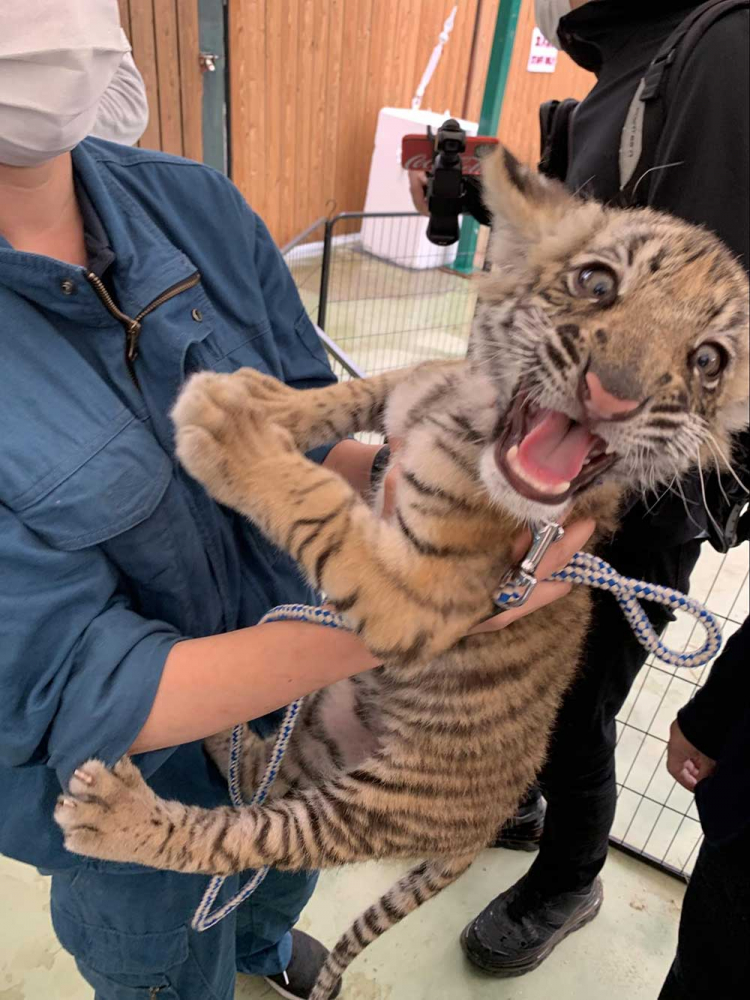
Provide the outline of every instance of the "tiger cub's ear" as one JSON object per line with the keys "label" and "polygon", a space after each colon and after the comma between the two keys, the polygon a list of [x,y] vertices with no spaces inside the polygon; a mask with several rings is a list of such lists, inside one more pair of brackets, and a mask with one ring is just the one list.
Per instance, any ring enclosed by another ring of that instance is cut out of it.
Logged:
{"label": "tiger cub's ear", "polygon": [[503,257],[526,256],[526,249],[557,230],[567,213],[581,207],[582,203],[568,192],[560,182],[545,177],[519,162],[506,148],[500,146],[482,161],[482,188],[483,200],[493,219],[493,231],[496,235],[495,242]]}

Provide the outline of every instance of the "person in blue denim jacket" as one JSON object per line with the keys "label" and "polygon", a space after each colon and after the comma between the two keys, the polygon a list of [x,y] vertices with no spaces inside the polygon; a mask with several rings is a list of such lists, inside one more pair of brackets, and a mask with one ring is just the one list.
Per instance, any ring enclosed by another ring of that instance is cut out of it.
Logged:
{"label": "person in blue denim jacket", "polygon": [[[254,366],[300,388],[334,381],[323,351],[270,234],[227,179],[202,165],[84,137],[95,125],[97,104],[128,52],[113,4],[71,2],[64,4],[64,27],[30,19],[28,7],[3,13],[0,106],[0,428],[0,851],[51,874],[52,918],[57,935],[101,1000],[142,997],[230,1000],[237,970],[263,976],[288,997],[306,997],[326,949],[291,928],[314,887],[315,875],[273,873],[240,913],[199,936],[188,925],[207,880],[87,861],[67,853],[51,817],[54,801],[77,764],[91,755],[111,762],[131,750],[156,789],[184,801],[213,805],[227,802],[226,783],[203,754],[200,739],[237,721],[264,716],[295,696],[374,663],[357,640],[299,624],[251,627],[279,602],[313,600],[294,565],[242,518],[216,504],[175,462],[169,410],[190,372]],[[376,449],[347,440],[315,454],[364,489]],[[236,877],[225,886],[225,897],[237,890]]]}
{"label": "person in blue denim jacket", "polygon": [[[205,807],[228,803],[226,782],[203,753],[200,740],[246,719],[270,733],[277,711],[289,700],[377,664],[355,636],[301,623],[255,624],[276,604],[315,600],[290,559],[266,541],[251,523],[213,501],[175,460],[170,410],[189,373],[206,369],[228,372],[250,365],[301,389],[334,381],[317,334],[265,226],[225,177],[198,163],[86,137],[96,124],[98,104],[130,49],[118,25],[115,1],[68,0],[4,9],[0,53],[0,757],[0,853],[36,866],[51,877],[51,913],[55,932],[100,1000],[231,1000],[237,971],[263,976],[284,997],[307,998],[327,950],[292,927],[313,889],[315,874],[273,872],[237,913],[200,935],[189,926],[208,879],[82,859],[66,852],[52,816],[55,800],[78,764],[93,756],[111,764],[130,752],[158,794]],[[363,493],[368,490],[377,447],[346,440],[312,453]],[[593,527],[572,530],[542,567],[545,575],[565,564]],[[500,627],[567,591],[562,584],[542,583],[529,603],[489,627]],[[235,893],[242,878],[229,878],[218,903]]]}

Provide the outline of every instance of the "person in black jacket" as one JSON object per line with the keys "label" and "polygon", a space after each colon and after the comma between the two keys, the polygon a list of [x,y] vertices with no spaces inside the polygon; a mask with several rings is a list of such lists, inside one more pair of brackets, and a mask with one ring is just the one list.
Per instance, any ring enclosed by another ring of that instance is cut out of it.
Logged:
{"label": "person in black jacket", "polygon": [[[531,793],[514,822],[503,830],[498,842],[507,846],[531,848],[539,841],[539,853],[526,876],[493,900],[463,932],[462,945],[472,964],[497,976],[520,975],[537,967],[563,938],[596,916],[603,898],[600,879],[616,804],[615,719],[646,656],[612,597],[598,591],[594,593],[594,621],[580,675],[564,700],[539,784],[547,801],[546,817],[538,790]],[[630,204],[651,206],[712,229],[748,265],[749,158],[748,153],[748,7],[722,15],[700,37],[684,63],[649,163],[640,162],[627,199]],[[565,128],[565,154],[551,157],[568,189],[621,205],[620,140],[633,97],[648,66],[672,34],[700,4],[683,0],[661,0],[647,5],[629,0],[593,0],[587,3],[537,0],[538,23],[557,27],[555,42],[583,67],[594,72],[598,81]],[[670,492],[646,502],[633,502],[623,517],[620,532],[600,554],[625,575],[686,590],[709,524],[699,483],[685,483],[686,501]],[[652,603],[646,609],[656,629],[663,629],[672,615]],[[488,222],[475,191],[465,205],[480,222]],[[424,209],[420,176],[409,178],[416,206]]]}
{"label": "person in black jacket", "polygon": [[687,789],[695,792],[698,811],[705,835],[684,900],[676,956],[658,1000],[688,1000],[694,998],[738,997],[747,992],[750,981],[750,788],[750,618],[746,619],[740,630],[731,637],[713,667],[707,682],[680,712],[672,725],[667,755],[668,772]]}

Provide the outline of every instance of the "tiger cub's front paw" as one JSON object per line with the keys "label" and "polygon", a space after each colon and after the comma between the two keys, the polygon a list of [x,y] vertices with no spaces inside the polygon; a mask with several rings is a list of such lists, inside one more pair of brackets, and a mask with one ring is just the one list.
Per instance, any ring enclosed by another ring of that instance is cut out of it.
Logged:
{"label": "tiger cub's front paw", "polygon": [[246,367],[237,370],[231,377],[242,383],[247,396],[265,419],[289,430],[295,419],[295,413],[305,395],[298,390],[291,388],[279,379],[251,368]]}
{"label": "tiger cub's front paw", "polygon": [[193,376],[183,389],[172,412],[176,433],[176,453],[182,464],[192,476],[201,482],[215,499],[229,506],[238,507],[251,489],[253,476],[263,475],[262,463],[267,460],[273,461],[280,453],[296,450],[289,431],[265,418],[263,403],[255,403],[248,391],[247,378],[241,377],[242,371],[231,375],[204,372]]}
{"label": "tiger cub's front paw", "polygon": [[331,441],[341,436],[334,424],[330,422],[332,401],[326,389],[293,389],[278,379],[250,368],[241,368],[232,377],[243,382],[249,397],[265,419],[289,431],[298,449],[305,452],[311,445],[311,438],[319,437],[321,424],[329,429]]}
{"label": "tiger cub's front paw", "polygon": [[76,771],[70,782],[68,793],[59,797],[53,816],[62,829],[66,848],[74,853],[112,861],[137,862],[146,865],[154,863],[168,823],[165,806],[147,785],[138,769],[128,759],[122,759],[111,771],[98,761],[88,761]]}

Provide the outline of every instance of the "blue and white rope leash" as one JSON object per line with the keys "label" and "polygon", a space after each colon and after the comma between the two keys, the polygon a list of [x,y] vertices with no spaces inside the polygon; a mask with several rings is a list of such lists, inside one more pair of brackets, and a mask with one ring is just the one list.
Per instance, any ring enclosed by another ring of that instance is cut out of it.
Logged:
{"label": "blue and white rope leash", "polygon": [[[304,699],[300,698],[290,704],[287,708],[280,726],[270,759],[261,782],[248,803],[243,802],[241,787],[241,757],[244,726],[237,726],[232,730],[228,775],[228,785],[232,804],[237,808],[262,804],[277,775]],[[268,867],[259,868],[240,891],[216,911],[212,912],[212,908],[219,892],[226,881],[226,877],[218,876],[211,879],[192,920],[192,928],[200,932],[208,930],[226,917],[254,893],[266,877]],[[299,621],[310,622],[330,628],[347,628],[342,616],[318,607],[297,604],[277,606],[262,618],[260,624],[281,621]]]}
{"label": "blue and white rope leash", "polygon": [[[610,592],[619,603],[639,642],[653,655],[674,667],[693,668],[705,665],[720,651],[721,633],[715,617],[697,601],[673,589],[621,576],[606,562],[588,553],[578,552],[564,569],[550,576],[550,580],[580,584]],[[231,738],[228,783],[232,804],[237,808],[262,804],[277,774],[304,700],[299,698],[287,708],[263,779],[248,803],[242,801],[240,774],[243,726],[234,727]],[[563,529],[555,523],[532,528],[532,545],[518,568],[510,572],[494,596],[495,605],[502,610],[520,606],[528,599],[537,582],[535,573],[546,551],[552,543],[562,537]],[[703,645],[695,651],[679,653],[671,650],[662,643],[640,604],[641,600],[651,601],[689,614],[702,625],[706,634]],[[226,878],[221,876],[212,878],[192,921],[193,928],[200,932],[208,930],[231,913],[255,891],[265,878],[268,866],[257,871],[235,896],[213,913],[211,909]],[[336,629],[349,629],[342,616],[318,607],[295,604],[276,607],[261,619],[261,624],[279,621],[305,621]]]}
{"label": "blue and white rope leash", "polygon": [[[618,602],[640,643],[657,658],[675,667],[692,668],[703,666],[717,654],[721,647],[721,631],[713,615],[697,601],[671,588],[629,578],[621,575],[602,559],[585,552],[577,552],[564,569],[551,575],[548,580],[580,584],[610,592]],[[537,582],[535,574],[540,562],[550,545],[562,537],[563,529],[554,522],[532,527],[532,544],[519,566],[510,572],[494,596],[495,604],[500,608],[518,607],[528,599]],[[678,653],[671,650],[661,642],[640,604],[641,599],[654,602],[689,614],[702,625],[706,634],[703,645],[695,651]]]}

